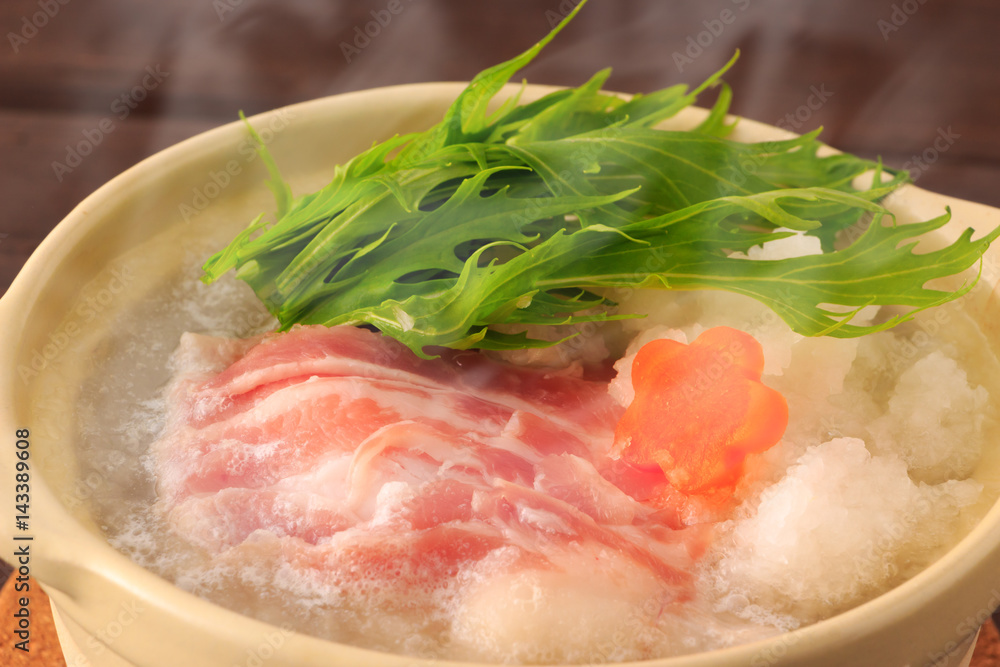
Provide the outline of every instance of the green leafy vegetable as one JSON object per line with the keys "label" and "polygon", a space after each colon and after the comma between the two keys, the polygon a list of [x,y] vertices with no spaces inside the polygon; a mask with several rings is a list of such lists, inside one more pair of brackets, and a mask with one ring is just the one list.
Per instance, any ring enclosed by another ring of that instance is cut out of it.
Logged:
{"label": "green leafy vegetable", "polygon": [[[432,129],[380,142],[337,169],[334,181],[319,191],[293,200],[271,157],[250,128],[270,173],[278,210],[277,222],[265,224],[261,217],[204,265],[206,283],[232,269],[256,291],[285,330],[297,323],[371,324],[424,356],[426,346],[497,349],[552,345],[521,334],[500,333],[491,324],[554,325],[615,318],[605,288],[723,289],[752,296],[775,310],[796,331],[805,335],[856,336],[893,326],[916,312],[954,298],[971,288],[971,281],[954,293],[926,289],[927,281],[960,272],[975,263],[1000,230],[973,242],[970,229],[948,248],[914,255],[915,239],[946,224],[949,214],[919,224],[899,225],[878,201],[908,179],[875,163],[842,153],[820,157],[817,132],[786,141],[745,144],[725,139],[730,92],[720,79],[736,58],[692,92],[683,84],[626,100],[603,92],[607,69],[576,89],[561,90],[524,105],[516,94],[490,115],[488,105],[503,87],[583,7],[583,2],[543,40],[520,56],[478,74]],[[733,254],[796,232],[818,237],[825,254],[758,262]],[[716,85],[723,91],[703,123],[689,132],[656,130],[654,126],[694,103],[700,93]],[[875,326],[850,323],[858,309],[874,304],[910,307],[910,311]],[[852,244],[837,248],[844,231],[857,224],[868,226]],[[855,188],[856,178],[870,171],[874,176],[868,189]]]}

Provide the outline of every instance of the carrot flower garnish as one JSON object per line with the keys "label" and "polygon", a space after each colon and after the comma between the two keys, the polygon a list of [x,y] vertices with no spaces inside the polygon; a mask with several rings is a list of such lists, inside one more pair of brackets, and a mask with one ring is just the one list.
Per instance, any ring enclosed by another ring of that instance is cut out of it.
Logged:
{"label": "carrot flower garnish", "polygon": [[760,344],[750,334],[727,327],[716,327],[705,331],[688,345],[671,340],[655,340],[642,347],[633,361],[632,379],[636,395],[616,428],[615,448],[623,459],[641,468],[660,468],[674,487],[686,493],[706,493],[735,488],[742,475],[745,459],[749,453],[765,451],[779,441],[787,426],[788,409],[782,394],[760,383],[764,360]]}

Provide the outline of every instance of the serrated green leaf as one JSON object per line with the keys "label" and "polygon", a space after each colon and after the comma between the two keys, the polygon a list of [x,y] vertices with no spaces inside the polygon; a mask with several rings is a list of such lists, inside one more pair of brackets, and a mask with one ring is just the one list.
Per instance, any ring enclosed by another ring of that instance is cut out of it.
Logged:
{"label": "serrated green leaf", "polygon": [[[906,173],[891,173],[879,163],[839,153],[822,157],[818,131],[788,140],[744,144],[725,139],[733,125],[726,122],[732,92],[720,79],[736,58],[692,91],[682,84],[625,100],[602,91],[609,71],[601,71],[578,88],[556,91],[524,105],[517,94],[488,114],[494,95],[582,8],[582,1],[564,22],[529,50],[476,76],[434,128],[378,143],[337,169],[333,181],[323,189],[293,201],[264,145],[257,143],[276,187],[278,218],[271,226],[258,219],[204,265],[207,283],[233,268],[257,293],[285,330],[297,323],[373,325],[425,357],[432,346],[496,349],[549,346],[553,342],[491,326],[567,325],[618,318],[614,303],[600,295],[603,288],[721,289],[752,296],[776,311],[795,331],[807,335],[855,336],[893,326],[919,311],[958,297],[972,287],[971,279],[954,293],[926,288],[928,281],[962,272],[974,264],[1000,230],[974,241],[969,229],[947,248],[914,254],[914,241],[944,225],[948,216],[909,225],[886,224],[893,216],[878,202],[907,181]],[[771,261],[752,260],[734,254],[798,232],[819,238],[824,254]],[[690,132],[660,131],[653,126],[694,103],[699,93],[721,84],[719,97],[703,122]],[[872,326],[851,323],[856,311],[872,303],[908,309],[886,322]],[[874,176],[868,188],[854,186],[866,172]],[[844,232],[868,224],[856,240]]]}

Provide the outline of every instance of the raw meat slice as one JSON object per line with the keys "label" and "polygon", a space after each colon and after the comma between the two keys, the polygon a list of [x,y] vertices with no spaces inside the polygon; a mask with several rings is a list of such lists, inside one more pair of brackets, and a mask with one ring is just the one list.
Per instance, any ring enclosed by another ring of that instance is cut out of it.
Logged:
{"label": "raw meat slice", "polygon": [[623,564],[658,584],[657,604],[668,605],[690,596],[691,565],[705,547],[707,532],[682,522],[684,497],[671,490],[665,479],[611,457],[615,427],[624,409],[608,395],[607,383],[503,364],[474,353],[442,350],[438,359],[420,359],[395,341],[364,329],[314,326],[244,342],[185,334],[175,358],[177,373],[168,390],[168,424],[153,448],[158,478],[158,507],[178,536],[202,548],[208,557],[231,560],[269,543],[286,569],[337,594],[327,603],[361,605],[366,591],[378,590],[372,604],[385,613],[433,613],[435,618],[471,608],[461,600],[490,588],[487,582],[532,572],[564,573],[532,581],[580,581],[593,570],[612,591]]}

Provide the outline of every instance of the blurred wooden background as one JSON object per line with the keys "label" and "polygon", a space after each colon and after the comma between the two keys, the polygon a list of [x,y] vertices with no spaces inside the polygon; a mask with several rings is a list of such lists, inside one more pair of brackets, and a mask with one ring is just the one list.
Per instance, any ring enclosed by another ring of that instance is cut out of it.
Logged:
{"label": "blurred wooden background", "polygon": [[[3,0],[0,7],[0,196],[0,293],[4,292],[30,253],[61,218],[94,189],[140,160],[180,140],[235,119],[240,109],[249,114],[312,98],[371,87],[421,81],[463,80],[531,45],[574,5],[574,0],[370,0],[318,2],[314,0]],[[743,56],[727,78],[735,90],[734,113],[802,132],[824,126],[823,138],[833,146],[911,170],[922,187],[1000,207],[1000,2],[987,0],[593,0],[570,27],[523,74],[532,83],[578,85],[601,67],[614,67],[610,89],[639,93],[679,82],[699,83],[739,49]]]}
{"label": "blurred wooden background", "polygon": [[[31,250],[70,209],[101,184],[143,158],[182,139],[236,118],[239,109],[251,113],[317,97],[365,88],[418,81],[465,80],[483,68],[515,54],[541,37],[575,0],[379,0],[315,2],[308,0],[3,0],[0,10],[4,39],[0,49],[0,289],[4,291]],[[606,65],[615,68],[609,87],[628,92],[646,91],[678,82],[699,82],[740,49],[743,56],[727,78],[736,90],[734,111],[773,124],[790,116],[789,126],[801,131],[823,126],[826,142],[869,157],[880,156],[892,167],[914,166],[922,187],[1000,206],[1000,37],[1000,4],[994,0],[848,0],[593,0],[583,13],[524,73],[531,82],[574,85]]]}

